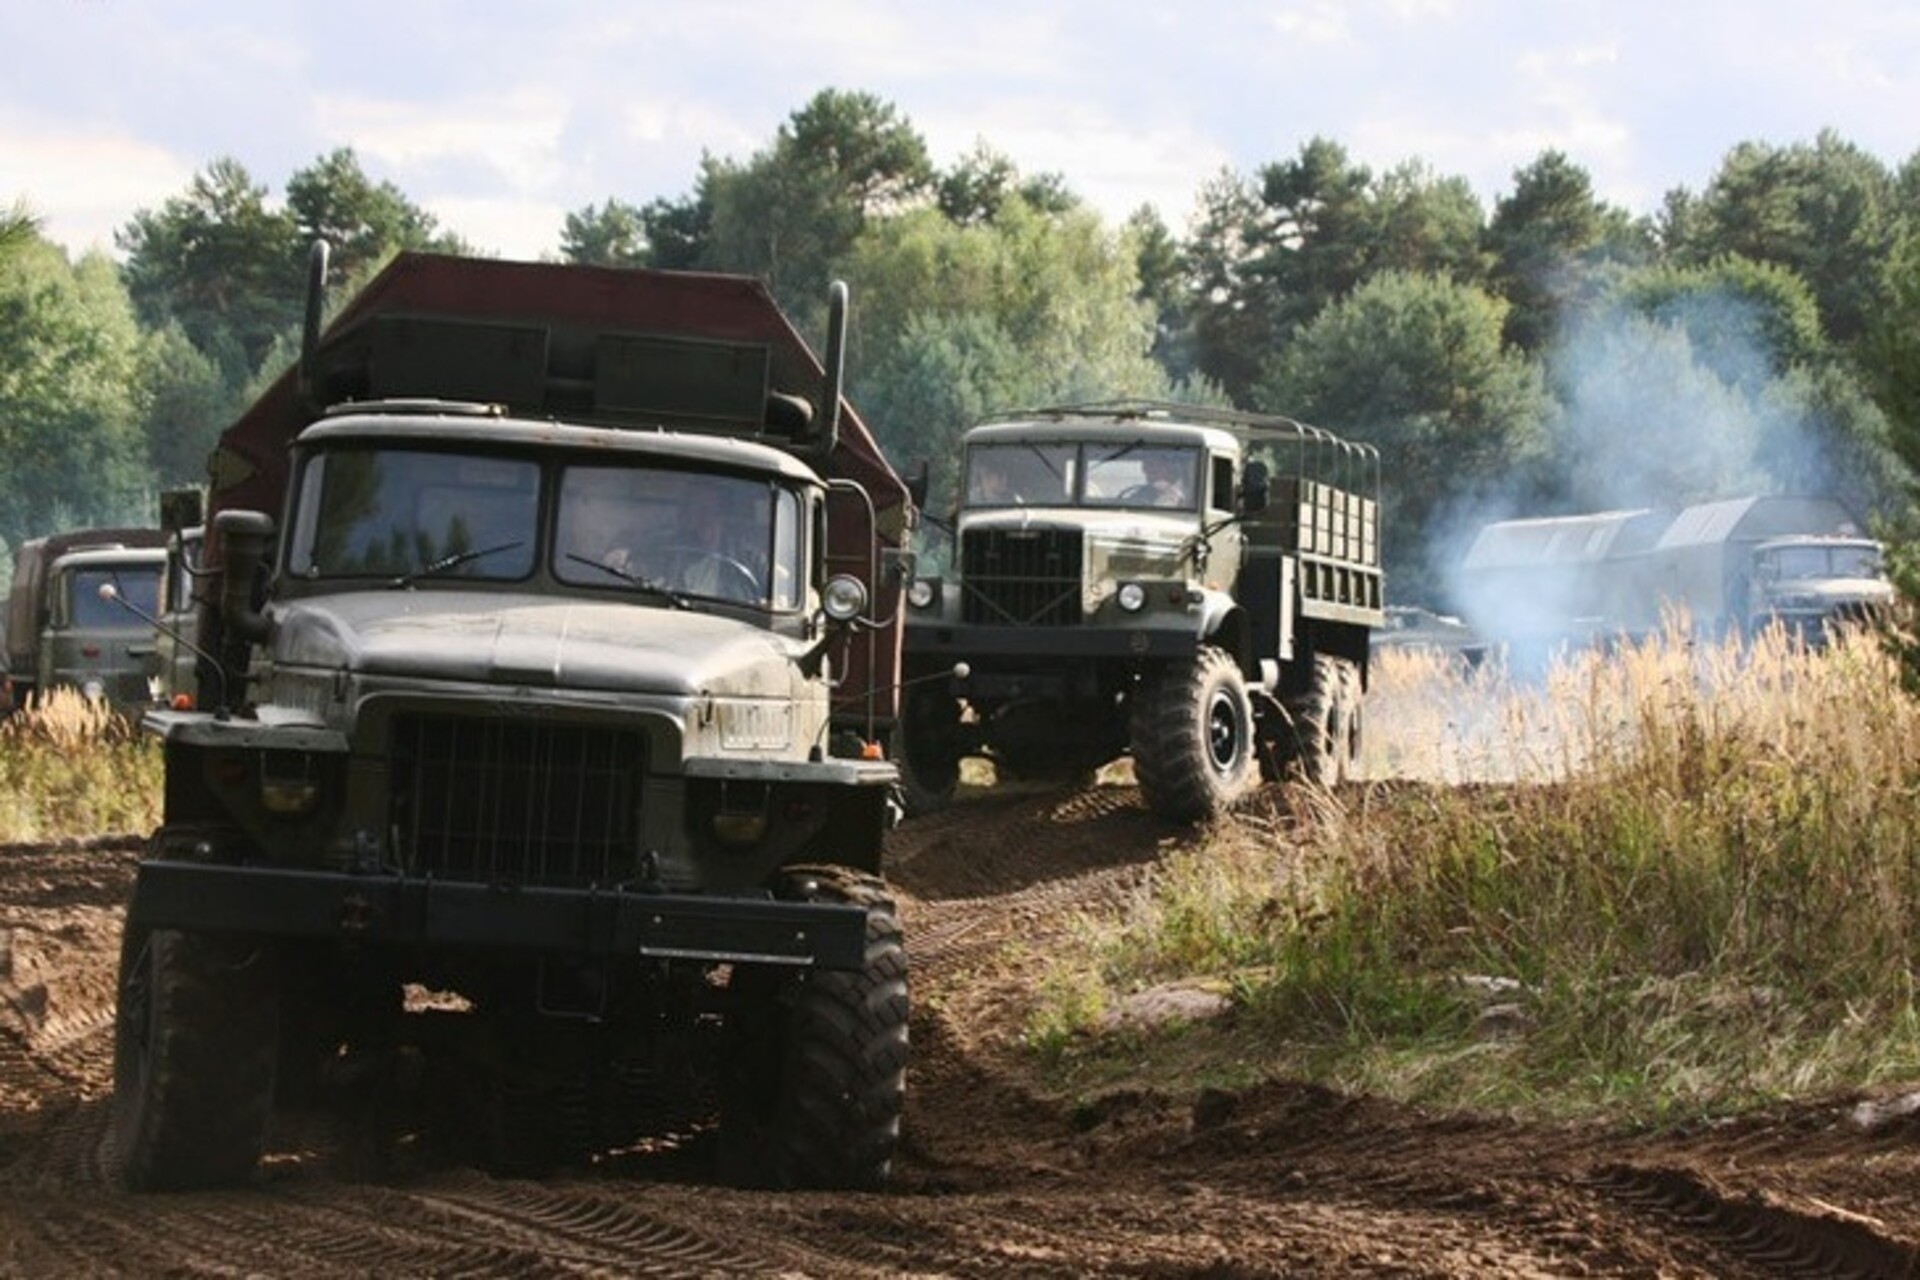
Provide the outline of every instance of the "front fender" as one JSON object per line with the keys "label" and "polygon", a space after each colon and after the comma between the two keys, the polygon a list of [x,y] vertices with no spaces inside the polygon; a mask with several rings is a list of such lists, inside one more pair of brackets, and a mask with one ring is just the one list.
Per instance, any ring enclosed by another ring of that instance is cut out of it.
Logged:
{"label": "front fender", "polygon": [[1258,678],[1258,655],[1253,653],[1250,620],[1246,612],[1231,595],[1221,591],[1205,589],[1199,607],[1199,633],[1202,640],[1230,654],[1249,678]]}

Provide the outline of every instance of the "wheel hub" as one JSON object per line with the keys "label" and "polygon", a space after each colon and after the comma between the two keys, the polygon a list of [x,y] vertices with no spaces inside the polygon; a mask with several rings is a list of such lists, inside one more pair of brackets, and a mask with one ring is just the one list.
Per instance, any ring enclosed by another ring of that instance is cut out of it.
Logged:
{"label": "wheel hub", "polygon": [[1242,726],[1232,699],[1222,694],[1216,694],[1210,701],[1208,709],[1207,732],[1209,760],[1213,767],[1222,774],[1230,771],[1240,755],[1242,739]]}

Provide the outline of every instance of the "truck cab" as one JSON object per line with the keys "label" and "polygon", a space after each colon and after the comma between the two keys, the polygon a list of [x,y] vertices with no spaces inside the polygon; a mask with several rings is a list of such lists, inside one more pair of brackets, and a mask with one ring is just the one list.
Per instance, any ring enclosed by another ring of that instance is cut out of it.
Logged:
{"label": "truck cab", "polygon": [[45,621],[37,647],[36,687],[42,691],[64,686],[78,690],[87,698],[136,709],[148,701],[154,649],[153,626],[101,594],[105,586],[151,616],[157,607],[166,556],[161,548],[115,548],[73,551],[55,559],[47,572]]}
{"label": "truck cab", "polygon": [[[136,708],[147,699],[153,650],[152,611],[157,595],[165,535],[158,528],[104,527],[64,531],[23,542],[14,552],[12,582],[6,605],[7,662],[13,706],[27,706],[39,692],[67,686],[120,706]],[[146,611],[146,620],[99,594],[104,584]]]}
{"label": "truck cab", "polygon": [[1877,541],[1864,537],[1835,535],[1770,538],[1752,548],[1749,631],[1777,623],[1808,642],[1820,642],[1834,625],[1866,620],[1892,603],[1895,591],[1886,573],[1882,548]]}

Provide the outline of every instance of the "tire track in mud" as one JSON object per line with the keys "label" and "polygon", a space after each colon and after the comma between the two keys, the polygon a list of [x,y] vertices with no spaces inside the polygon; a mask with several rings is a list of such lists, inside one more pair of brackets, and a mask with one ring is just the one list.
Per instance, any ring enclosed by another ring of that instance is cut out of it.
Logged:
{"label": "tire track in mud", "polygon": [[914,984],[913,1043],[900,1175],[904,1183],[929,1190],[989,1182],[1002,1162],[1046,1159],[1020,1155],[1003,1137],[1010,1127],[1024,1135],[1054,1137],[1068,1130],[1061,1108],[1040,1099],[1008,1050],[1031,1000],[1031,975],[1023,971],[1019,953],[1040,953],[1082,913],[1119,904],[1144,881],[1163,841],[1180,832],[1149,814],[1133,788],[1094,787],[1071,791],[995,790],[904,824],[888,837],[889,879],[898,891]]}
{"label": "tire track in mud", "polygon": [[1596,1170],[1591,1185],[1614,1202],[1684,1230],[1688,1238],[1718,1244],[1734,1256],[1769,1269],[1772,1274],[1852,1280],[1906,1280],[1920,1271],[1920,1246],[1890,1236],[1887,1224],[1831,1206],[1810,1211],[1781,1204],[1756,1191],[1735,1192],[1696,1170],[1616,1165]]}
{"label": "tire track in mud", "polygon": [[755,1233],[716,1228],[714,1213],[697,1202],[669,1213],[667,1199],[624,1184],[609,1190],[570,1182],[555,1186],[522,1182],[497,1182],[475,1175],[449,1186],[404,1192],[406,1200],[452,1225],[483,1228],[490,1238],[504,1238],[526,1244],[551,1261],[615,1274],[672,1276],[772,1274],[782,1269],[753,1248]]}
{"label": "tire track in mud", "polygon": [[348,1274],[459,1274],[463,1275],[578,1274],[553,1267],[534,1249],[507,1245],[449,1226],[440,1230],[420,1228],[400,1208],[366,1196],[342,1194],[342,1206],[300,1204],[280,1195],[227,1192],[158,1197],[106,1195],[45,1201],[16,1250],[36,1263],[35,1274],[97,1273],[108,1258],[115,1270],[134,1275],[158,1274],[314,1276]]}
{"label": "tire track in mud", "polygon": [[[1130,787],[1057,792],[1010,788],[977,794],[889,833],[889,856],[915,972],[914,1047],[903,1148],[894,1188],[877,1195],[743,1193],[705,1184],[696,1162],[617,1157],[540,1182],[499,1179],[429,1160],[372,1183],[296,1136],[279,1145],[258,1186],[244,1191],[135,1198],[111,1188],[104,1173],[118,920],[139,845],[0,850],[0,925],[15,943],[11,992],[30,1007],[0,1006],[0,1275],[526,1275],[1047,1276],[1663,1276],[1912,1275],[1920,1214],[1920,1120],[1867,1135],[1848,1129],[1831,1103],[1665,1137],[1444,1115],[1284,1081],[1186,1099],[1120,1092],[1077,1103],[1047,1095],[1017,1044],[1041,961],[1077,915],[1122,909],[1167,851],[1198,836],[1153,818]],[[1226,834],[1284,847],[1302,813],[1284,800],[1234,819]]]}
{"label": "tire track in mud", "polygon": [[1055,795],[982,798],[903,825],[888,837],[888,875],[900,901],[916,981],[937,982],[1012,945],[1042,943],[1068,925],[1072,915],[1118,905],[1145,880],[1163,842],[1179,833],[1148,813],[1132,789],[1099,787]]}

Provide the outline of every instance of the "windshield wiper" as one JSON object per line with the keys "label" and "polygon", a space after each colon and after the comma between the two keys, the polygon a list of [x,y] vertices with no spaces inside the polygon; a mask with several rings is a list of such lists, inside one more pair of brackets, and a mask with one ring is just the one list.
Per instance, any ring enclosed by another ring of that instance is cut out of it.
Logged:
{"label": "windshield wiper", "polygon": [[1034,455],[1040,459],[1049,472],[1065,487],[1066,477],[1052,459],[1043,450],[1040,444],[1028,442],[1026,446]]}
{"label": "windshield wiper", "polygon": [[656,581],[596,559],[565,551],[564,558],[610,574],[641,590],[661,597],[669,602],[675,608],[688,609],[692,607],[691,601],[684,595]]}
{"label": "windshield wiper", "polygon": [[471,562],[475,560],[524,545],[525,539],[518,539],[495,545],[453,553],[442,557],[406,574],[400,575],[390,580],[388,585],[393,588],[404,588],[412,585],[419,579],[435,575]]}

